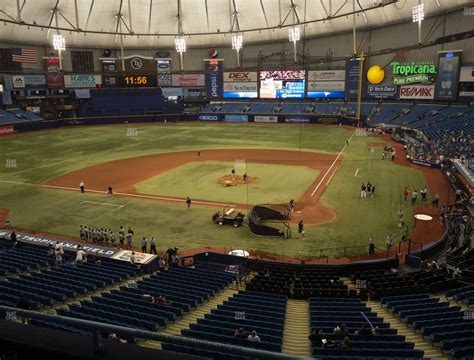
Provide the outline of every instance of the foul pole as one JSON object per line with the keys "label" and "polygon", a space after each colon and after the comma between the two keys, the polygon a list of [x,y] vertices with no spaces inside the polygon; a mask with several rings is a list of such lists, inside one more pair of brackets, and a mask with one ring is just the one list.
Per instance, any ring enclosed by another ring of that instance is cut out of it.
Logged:
{"label": "foul pole", "polygon": [[358,89],[357,106],[357,127],[360,128],[361,108],[362,87],[363,80],[364,54],[362,50],[359,61],[359,85]]}

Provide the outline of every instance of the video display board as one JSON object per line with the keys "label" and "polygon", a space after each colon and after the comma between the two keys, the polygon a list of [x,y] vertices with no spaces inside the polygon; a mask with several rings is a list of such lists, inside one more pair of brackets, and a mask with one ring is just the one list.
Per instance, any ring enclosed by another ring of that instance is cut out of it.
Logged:
{"label": "video display board", "polygon": [[294,70],[292,71],[260,71],[260,98],[274,99],[299,98],[304,98],[305,92],[305,70]]}

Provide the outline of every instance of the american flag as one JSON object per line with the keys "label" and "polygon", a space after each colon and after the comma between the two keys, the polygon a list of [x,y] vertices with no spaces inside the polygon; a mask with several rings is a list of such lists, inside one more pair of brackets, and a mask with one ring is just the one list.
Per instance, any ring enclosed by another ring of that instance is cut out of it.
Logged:
{"label": "american flag", "polygon": [[37,50],[24,48],[13,48],[11,49],[12,57],[12,61],[14,62],[35,64],[37,61]]}

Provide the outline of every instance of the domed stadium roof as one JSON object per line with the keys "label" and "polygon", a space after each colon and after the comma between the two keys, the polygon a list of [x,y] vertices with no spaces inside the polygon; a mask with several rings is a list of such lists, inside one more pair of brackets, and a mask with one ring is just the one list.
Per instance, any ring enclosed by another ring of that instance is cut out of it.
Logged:
{"label": "domed stadium roof", "polygon": [[[0,20],[4,22],[0,36],[0,41],[40,44],[49,44],[55,27],[59,28],[68,45],[88,47],[118,47],[120,40],[116,33],[125,34],[124,46],[128,48],[174,48],[174,38],[180,33],[186,36],[187,46],[231,46],[231,32],[243,32],[243,45],[265,41],[288,39],[288,28],[296,23],[300,23],[301,34],[306,37],[329,34],[351,30],[353,25],[352,14],[356,12],[356,26],[360,28],[375,27],[387,24],[411,19],[413,6],[418,5],[418,0],[152,0],[2,0],[0,4]],[[423,0],[425,17],[441,13],[473,3],[467,0]]]}

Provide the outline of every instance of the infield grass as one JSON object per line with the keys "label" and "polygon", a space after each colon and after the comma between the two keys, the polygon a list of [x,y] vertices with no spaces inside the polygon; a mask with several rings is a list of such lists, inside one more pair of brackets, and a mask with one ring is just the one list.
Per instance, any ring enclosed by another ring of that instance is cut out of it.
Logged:
{"label": "infield grass", "polygon": [[[218,183],[218,179],[226,175],[231,175],[231,170],[235,164],[231,162],[206,161],[197,163],[189,163],[156,176],[135,185],[136,190],[140,193],[184,198],[189,195],[194,199],[208,200],[235,204],[288,203],[290,198],[299,199],[318,176],[319,172],[308,167],[302,166],[275,165],[255,163],[247,163],[247,173],[253,177],[254,181],[248,185],[226,186]],[[242,175],[246,170],[236,169],[236,175]]]}
{"label": "infield grass", "polygon": [[[417,170],[396,165],[389,160],[381,161],[381,148],[368,148],[367,143],[378,139],[363,137],[354,137],[343,157],[340,167],[321,198],[322,203],[337,210],[338,218],[335,222],[321,226],[306,226],[307,237],[303,239],[268,239],[251,235],[247,227],[218,226],[210,221],[211,213],[223,209],[193,206],[188,212],[184,204],[165,203],[148,200],[109,197],[89,193],[83,194],[66,191],[41,188],[29,185],[5,183],[1,180],[42,183],[73,170],[115,159],[164,152],[226,148],[241,148],[284,149],[338,153],[352,132],[336,126],[323,126],[235,124],[153,124],[144,125],[83,127],[39,132],[4,138],[0,138],[0,207],[10,208],[10,218],[14,226],[35,231],[42,231],[77,237],[80,224],[118,229],[120,225],[132,226],[138,239],[144,236],[155,236],[158,241],[158,248],[165,251],[170,245],[182,248],[202,247],[213,245],[236,249],[257,250],[274,254],[297,256],[342,255],[344,245],[348,255],[358,254],[367,248],[368,237],[372,234],[376,237],[378,247],[383,249],[385,236],[389,233],[401,234],[402,230],[396,227],[396,213],[399,208],[404,209],[407,222],[412,225],[411,206],[402,201],[403,186],[420,190],[425,183],[422,174]],[[360,199],[360,183],[369,181],[376,184],[376,197]],[[123,208],[80,203],[84,200],[124,205]],[[126,129],[137,129],[137,133]]]}

